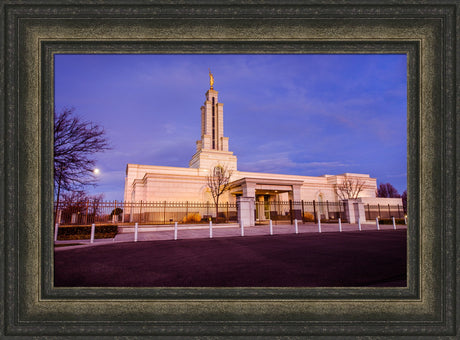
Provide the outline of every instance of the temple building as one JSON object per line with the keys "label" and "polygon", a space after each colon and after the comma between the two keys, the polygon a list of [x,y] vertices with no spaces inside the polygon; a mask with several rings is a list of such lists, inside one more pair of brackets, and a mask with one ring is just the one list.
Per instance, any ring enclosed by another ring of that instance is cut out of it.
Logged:
{"label": "temple building", "polygon": [[134,164],[127,164],[126,171],[124,197],[124,202],[153,202],[157,201],[180,202],[212,202],[211,194],[207,184],[206,178],[215,166],[221,166],[231,171],[231,187],[222,197],[221,202],[235,202],[239,199],[249,203],[249,207],[254,206],[254,202],[284,201],[288,200],[297,201],[336,202],[341,201],[336,192],[337,186],[349,179],[363,184],[359,196],[362,202],[376,200],[376,179],[366,174],[346,173],[338,175],[308,176],[239,171],[237,164],[237,157],[229,149],[229,138],[224,136],[224,124],[223,103],[219,102],[218,91],[213,89],[214,79],[210,72],[210,88],[205,95],[205,101],[201,109],[201,139],[196,142],[196,151],[189,163],[189,167],[174,167]]}

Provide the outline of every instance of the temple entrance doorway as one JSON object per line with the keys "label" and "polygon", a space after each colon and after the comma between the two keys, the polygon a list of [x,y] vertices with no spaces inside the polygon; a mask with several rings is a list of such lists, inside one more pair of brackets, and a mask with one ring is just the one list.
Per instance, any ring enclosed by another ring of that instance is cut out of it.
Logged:
{"label": "temple entrance doorway", "polygon": [[270,218],[270,199],[271,195],[264,194],[266,195],[256,195],[256,220],[259,221],[268,221]]}

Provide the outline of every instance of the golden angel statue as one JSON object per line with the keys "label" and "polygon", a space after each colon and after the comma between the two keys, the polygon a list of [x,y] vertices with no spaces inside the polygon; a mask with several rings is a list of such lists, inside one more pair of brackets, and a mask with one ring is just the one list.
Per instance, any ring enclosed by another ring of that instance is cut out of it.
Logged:
{"label": "golden angel statue", "polygon": [[211,69],[207,69],[209,70],[210,84],[210,88],[213,89],[214,79],[213,75],[210,70]]}

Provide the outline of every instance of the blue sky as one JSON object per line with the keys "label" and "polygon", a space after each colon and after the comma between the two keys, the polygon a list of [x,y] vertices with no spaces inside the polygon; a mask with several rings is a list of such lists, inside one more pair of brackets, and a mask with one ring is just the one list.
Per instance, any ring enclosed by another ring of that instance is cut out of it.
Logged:
{"label": "blue sky", "polygon": [[122,200],[126,163],[186,167],[195,151],[195,141],[201,138],[200,108],[205,101],[205,93],[209,88],[208,67],[214,73],[214,89],[219,91],[219,101],[224,103],[224,135],[229,138],[229,148],[238,158],[238,170],[313,176],[348,172],[367,173],[377,179],[378,184],[391,182],[401,194],[407,187],[407,108],[406,55],[400,55],[127,55],[55,55],[55,110],[59,111],[66,107],[74,107],[77,114],[104,127],[112,149],[96,155],[98,167],[101,171],[97,188],[88,188],[89,194],[104,193],[107,200]]}

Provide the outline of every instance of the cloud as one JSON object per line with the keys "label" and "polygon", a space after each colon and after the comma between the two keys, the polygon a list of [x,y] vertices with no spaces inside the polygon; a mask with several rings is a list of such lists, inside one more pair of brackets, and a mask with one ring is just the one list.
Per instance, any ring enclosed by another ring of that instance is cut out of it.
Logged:
{"label": "cloud", "polygon": [[[200,107],[204,101],[204,94],[209,89],[208,66],[214,72],[215,87],[224,106],[225,136],[230,137],[229,146],[238,158],[238,167],[254,171],[307,174],[328,172],[361,171],[366,165],[375,170],[375,176],[382,178],[387,173],[401,171],[393,165],[406,161],[406,57],[386,55],[214,55],[111,55],[57,56],[55,69],[56,87],[56,107],[74,106],[90,120],[100,122],[105,128],[114,149],[96,156],[103,170],[114,172],[107,176],[123,190],[124,169],[127,163],[180,166],[188,167],[188,162],[195,151],[195,141],[200,138]],[[102,188],[111,191],[108,184]]]}
{"label": "cloud", "polygon": [[405,173],[391,174],[389,174],[384,177],[388,178],[403,178],[407,177],[407,172],[403,172]]}
{"label": "cloud", "polygon": [[339,161],[306,161],[296,160],[294,155],[288,152],[283,152],[279,153],[273,154],[270,157],[258,158],[257,153],[250,158],[247,157],[239,158],[238,168],[244,171],[274,173],[280,173],[300,175],[313,171],[323,174],[329,171],[335,172],[336,171],[343,171],[343,168],[350,168],[357,165],[355,164]]}

